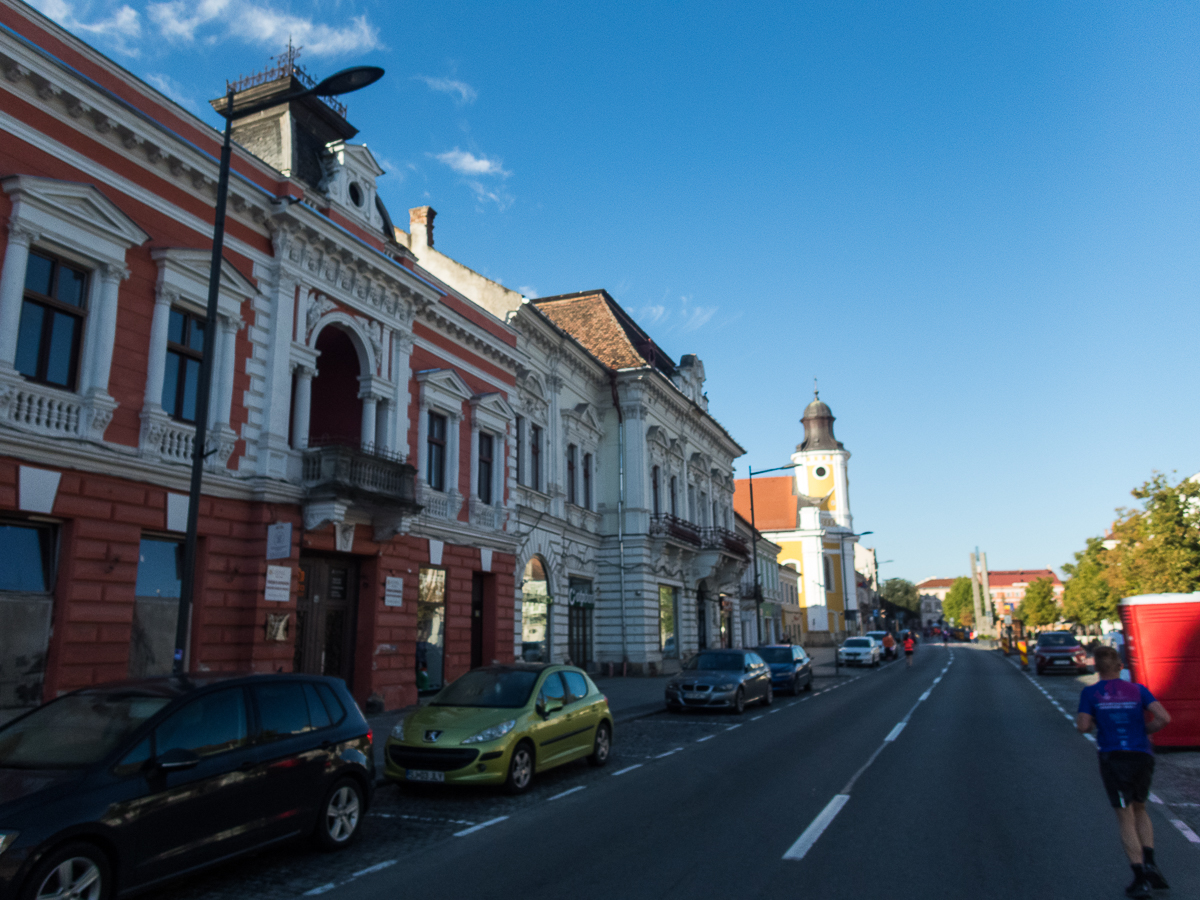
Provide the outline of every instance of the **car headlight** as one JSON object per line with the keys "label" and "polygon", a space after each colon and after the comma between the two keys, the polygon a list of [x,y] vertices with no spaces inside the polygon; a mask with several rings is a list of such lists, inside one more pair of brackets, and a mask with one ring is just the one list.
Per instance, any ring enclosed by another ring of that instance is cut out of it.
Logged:
{"label": "car headlight", "polygon": [[391,730],[391,737],[402,742],[405,738],[405,726],[407,717],[402,717],[393,727]]}
{"label": "car headlight", "polygon": [[19,832],[15,831],[0,831],[0,854],[3,854],[16,840],[19,836]]}
{"label": "car headlight", "polygon": [[513,730],[516,724],[516,719],[512,719],[483,730],[473,735],[462,740],[461,744],[481,743],[496,740],[506,735]]}
{"label": "car headlight", "polygon": [[669,682],[666,686],[666,690],[679,690],[679,684],[674,682]]}
{"label": "car headlight", "polygon": [[727,684],[722,684],[717,687],[717,690],[722,691],[728,691],[733,690],[737,687],[737,683],[725,683]]}

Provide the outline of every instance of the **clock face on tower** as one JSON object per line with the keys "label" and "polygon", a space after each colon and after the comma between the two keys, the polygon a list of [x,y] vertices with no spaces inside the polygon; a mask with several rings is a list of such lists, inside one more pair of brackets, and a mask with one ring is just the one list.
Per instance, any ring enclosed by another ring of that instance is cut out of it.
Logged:
{"label": "clock face on tower", "polygon": [[825,478],[828,473],[826,466],[816,466],[813,473],[816,478],[821,479]]}

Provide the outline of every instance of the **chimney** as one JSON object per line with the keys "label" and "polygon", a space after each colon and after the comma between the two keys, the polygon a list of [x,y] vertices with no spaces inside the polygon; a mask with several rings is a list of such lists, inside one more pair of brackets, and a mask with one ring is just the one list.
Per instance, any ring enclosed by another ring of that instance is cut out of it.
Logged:
{"label": "chimney", "polygon": [[410,209],[410,226],[411,248],[418,245],[432,248],[434,244],[433,232],[434,228],[434,220],[437,214],[435,210],[429,205]]}

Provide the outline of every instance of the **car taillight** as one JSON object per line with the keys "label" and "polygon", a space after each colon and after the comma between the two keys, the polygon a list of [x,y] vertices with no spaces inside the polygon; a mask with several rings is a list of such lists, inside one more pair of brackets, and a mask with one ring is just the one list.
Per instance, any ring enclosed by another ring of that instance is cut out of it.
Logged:
{"label": "car taillight", "polygon": [[373,735],[373,730],[369,727],[367,732],[366,737],[368,744],[372,743]]}

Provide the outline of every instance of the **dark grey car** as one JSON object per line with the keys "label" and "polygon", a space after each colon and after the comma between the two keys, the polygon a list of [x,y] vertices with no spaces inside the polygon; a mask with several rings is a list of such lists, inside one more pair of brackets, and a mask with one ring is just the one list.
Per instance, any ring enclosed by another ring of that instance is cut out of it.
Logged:
{"label": "dark grey car", "polygon": [[668,709],[673,712],[679,712],[686,708],[729,708],[739,715],[750,702],[760,701],[769,706],[773,700],[770,669],[762,658],[754,651],[725,649],[701,651],[686,662],[681,673],[671,678],[666,686],[665,697]]}

